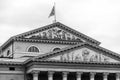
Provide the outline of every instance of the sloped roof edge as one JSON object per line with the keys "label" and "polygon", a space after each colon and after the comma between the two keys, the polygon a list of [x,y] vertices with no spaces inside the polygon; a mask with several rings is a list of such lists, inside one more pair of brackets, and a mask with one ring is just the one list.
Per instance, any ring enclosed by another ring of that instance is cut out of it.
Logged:
{"label": "sloped roof edge", "polygon": [[69,31],[73,33],[75,33],[75,34],[80,36],[93,42],[97,44],[98,46],[101,42],[98,41],[82,33],[78,31],[67,26],[59,22],[58,22],[61,26],[62,27]]}

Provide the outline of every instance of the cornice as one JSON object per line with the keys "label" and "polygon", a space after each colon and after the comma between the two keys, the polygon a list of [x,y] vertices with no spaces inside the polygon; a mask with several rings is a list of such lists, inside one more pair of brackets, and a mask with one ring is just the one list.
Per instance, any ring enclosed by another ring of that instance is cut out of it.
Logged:
{"label": "cornice", "polygon": [[25,66],[29,66],[27,67],[34,65],[42,65],[55,66],[64,66],[75,67],[73,68],[81,66],[79,67],[92,67],[90,68],[95,67],[107,68],[111,67],[112,68],[120,68],[119,65],[120,67],[120,63],[112,63],[98,62],[84,62],[80,61],[82,62],[68,61],[63,61],[49,60],[35,60],[30,62]]}
{"label": "cornice", "polygon": [[59,44],[69,44],[73,45],[78,44],[83,42],[77,41],[72,41],[68,40],[70,41],[66,40],[54,40],[50,39],[52,40],[48,39],[40,39],[42,40],[36,39],[31,39],[21,38],[17,38],[13,41],[18,41],[27,42],[31,42],[42,43],[46,43]]}
{"label": "cornice", "polygon": [[20,66],[25,65],[21,62],[14,62],[6,61],[2,61],[1,60],[0,65],[18,65]]}

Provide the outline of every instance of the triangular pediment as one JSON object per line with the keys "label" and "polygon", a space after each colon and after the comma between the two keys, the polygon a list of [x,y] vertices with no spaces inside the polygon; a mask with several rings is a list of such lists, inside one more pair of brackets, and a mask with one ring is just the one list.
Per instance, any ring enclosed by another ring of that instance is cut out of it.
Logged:
{"label": "triangular pediment", "polygon": [[82,48],[72,51],[59,55],[51,58],[49,58],[49,60],[53,60],[68,61],[72,61],[76,62],[74,61],[79,62],[110,62],[114,63],[115,62],[120,62],[110,57],[106,56],[99,52],[97,52],[88,48],[84,48],[86,47]]}
{"label": "triangular pediment", "polygon": [[72,41],[76,41],[85,42],[85,40],[71,33],[57,27],[53,27],[55,28],[52,28],[42,31],[29,35],[24,37],[24,38],[33,39],[42,39],[45,40],[43,39],[56,40],[64,40],[68,41],[66,40]]}
{"label": "triangular pediment", "polygon": [[16,36],[14,37],[18,38],[29,39],[44,40],[50,40],[65,41],[74,41],[77,42],[75,41],[80,42],[88,42],[99,45],[101,43],[81,33],[66,26],[58,22],[57,22],[43,27],[27,32]]}
{"label": "triangular pediment", "polygon": [[[70,48],[68,48],[58,51],[51,53],[53,54],[48,54],[44,56],[42,56],[44,60],[64,61],[66,62],[66,61],[70,62],[68,61],[73,62],[91,62],[106,63],[119,63],[120,61],[120,57],[119,55],[115,53],[110,53],[112,52],[106,49],[102,48],[101,47],[90,44],[80,44],[78,45],[76,47],[76,45]],[[40,59],[40,57],[37,58]]]}

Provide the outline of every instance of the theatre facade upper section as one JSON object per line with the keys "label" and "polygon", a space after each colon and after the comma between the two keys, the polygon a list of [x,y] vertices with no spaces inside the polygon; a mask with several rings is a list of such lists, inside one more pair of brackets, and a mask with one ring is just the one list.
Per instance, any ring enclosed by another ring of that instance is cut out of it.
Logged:
{"label": "theatre facade upper section", "polygon": [[116,54],[117,53],[111,52],[112,51],[106,49],[92,44],[87,43],[83,43],[81,44],[75,45],[71,47],[66,48],[61,50],[50,53],[47,54],[42,56],[36,57],[36,59],[51,61],[55,61],[68,62],[87,62],[90,63],[88,62],[92,63],[91,62],[95,63],[93,62],[98,63],[120,63],[120,55]]}
{"label": "theatre facade upper section", "polygon": [[[41,27],[37,29],[26,32],[12,37],[0,47],[3,56],[6,56],[10,57],[8,56],[12,57],[14,52],[14,56],[15,58],[16,54],[18,54],[22,56],[24,54],[26,56],[28,56],[31,55],[26,53],[31,53],[32,56],[34,56],[49,52],[54,51],[54,49],[61,49],[67,47],[71,45],[75,45],[80,43],[84,43],[85,42],[90,43],[95,45],[99,45],[100,43],[100,42],[93,39],[73,29],[59,22],[57,22],[46,26]],[[36,50],[38,51],[35,51]],[[37,55],[34,55],[35,54]],[[18,58],[18,55],[17,56]]]}
{"label": "theatre facade upper section", "polygon": [[93,39],[75,30],[67,26],[66,26],[59,22],[58,22],[45,26],[42,27],[28,32],[15,36],[15,38],[24,39],[32,39],[33,41],[36,40],[45,40],[43,41],[47,40],[52,41],[50,40],[55,41],[60,41],[65,42],[63,41],[70,42],[87,42],[98,45],[100,44],[100,42],[95,40],[96,39]]}

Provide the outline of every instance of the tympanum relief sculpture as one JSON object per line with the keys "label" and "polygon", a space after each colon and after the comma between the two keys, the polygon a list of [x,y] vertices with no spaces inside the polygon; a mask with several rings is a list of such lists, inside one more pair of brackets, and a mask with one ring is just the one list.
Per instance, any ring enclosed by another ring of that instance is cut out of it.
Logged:
{"label": "tympanum relief sculpture", "polygon": [[29,36],[24,37],[26,38],[35,39],[49,39],[62,40],[68,40],[81,41],[81,39],[72,34],[68,32],[63,30],[56,27],[45,31],[44,31],[33,34]]}
{"label": "tympanum relief sculpture", "polygon": [[111,58],[102,54],[103,53],[98,53],[93,51],[86,48],[84,48],[86,49],[78,50],[71,52],[61,55],[60,56],[60,60],[63,61],[71,61],[84,62],[118,62],[118,61]]}

